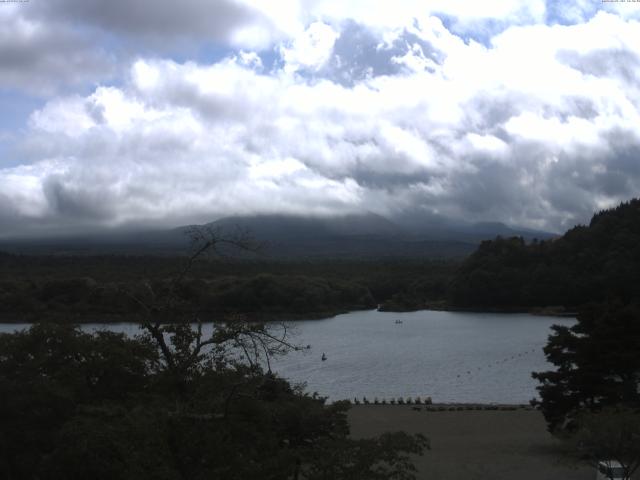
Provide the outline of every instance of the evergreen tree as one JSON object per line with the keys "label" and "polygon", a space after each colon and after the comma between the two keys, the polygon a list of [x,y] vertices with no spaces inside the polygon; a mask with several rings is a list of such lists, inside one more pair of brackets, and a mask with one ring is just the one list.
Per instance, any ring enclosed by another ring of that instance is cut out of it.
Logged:
{"label": "evergreen tree", "polygon": [[601,304],[588,306],[579,314],[577,323],[573,327],[555,326],[544,351],[549,362],[556,366],[556,370],[533,373],[533,377],[542,383],[538,388],[541,399],[538,403],[547,421],[550,430],[565,429],[570,430],[577,415],[585,411],[597,411],[606,406],[618,405],[633,408],[640,408],[640,308],[636,305]]}

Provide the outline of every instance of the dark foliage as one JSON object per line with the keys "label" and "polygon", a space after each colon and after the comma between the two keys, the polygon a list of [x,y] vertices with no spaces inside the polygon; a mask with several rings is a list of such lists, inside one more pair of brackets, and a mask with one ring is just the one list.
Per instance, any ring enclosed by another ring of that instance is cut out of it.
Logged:
{"label": "dark foliage", "polygon": [[580,312],[577,323],[573,327],[555,326],[544,351],[549,362],[556,366],[555,371],[533,373],[533,377],[542,382],[538,389],[541,399],[539,405],[547,421],[550,431],[569,430],[575,427],[575,417],[585,411],[598,411],[604,407],[617,405],[640,409],[640,309],[639,305],[602,304],[588,307]]}
{"label": "dark foliage", "polygon": [[120,334],[104,332],[89,335],[70,325],[34,325],[30,330],[0,337],[0,477],[11,479],[215,479],[284,479],[291,478],[328,479],[413,478],[409,454],[421,454],[426,440],[400,433],[369,440],[349,440],[345,403],[325,405],[324,399],[309,395],[253,365],[237,362],[221,347],[228,342],[235,346],[242,333],[266,333],[258,328],[231,326],[219,328],[211,349],[194,356],[181,356],[180,351],[192,350],[197,332],[176,328],[171,338],[173,364],[169,364],[151,335],[128,338]]}
{"label": "dark foliage", "polygon": [[533,307],[556,306],[575,307],[591,301],[603,301],[610,298],[615,298],[625,302],[640,298],[640,199],[636,199],[612,209],[595,214],[589,225],[575,227],[558,239],[545,241],[534,241],[528,244],[521,238],[499,238],[495,240],[482,242],[478,250],[465,261],[457,273],[451,286],[450,299],[454,305],[470,307]]}
{"label": "dark foliage", "polygon": [[[297,317],[325,315],[345,311],[374,307],[378,304],[385,304],[396,310],[423,308],[427,303],[444,300],[446,287],[457,264],[443,261],[425,261],[382,260],[378,262],[329,260],[306,262],[206,259],[194,264],[177,292],[186,303],[185,308],[199,311],[206,317],[215,318],[224,313],[235,312],[264,317],[286,315]],[[172,275],[184,263],[184,257],[66,256],[27,256],[0,254],[0,316],[9,321],[30,321],[47,319],[81,322],[103,320],[133,319],[142,313],[138,304],[122,291],[138,296],[143,295],[149,285],[157,292],[169,288]]]}

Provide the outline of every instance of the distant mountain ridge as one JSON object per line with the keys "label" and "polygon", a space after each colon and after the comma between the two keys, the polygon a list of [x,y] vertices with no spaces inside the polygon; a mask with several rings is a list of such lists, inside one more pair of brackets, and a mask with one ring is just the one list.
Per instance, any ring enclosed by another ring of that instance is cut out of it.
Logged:
{"label": "distant mountain ridge", "polygon": [[[482,240],[498,236],[521,236],[528,240],[535,238],[551,238],[553,234],[509,227],[500,223],[465,223],[416,215],[392,219],[370,212],[335,216],[304,216],[277,214],[267,215],[232,216],[219,219],[204,226],[223,232],[232,232],[237,229],[247,232],[258,241],[265,243],[264,255],[280,258],[287,257],[447,257],[458,257],[470,254]],[[127,253],[174,254],[186,252],[189,246],[188,232],[194,225],[163,230],[127,231],[103,232],[90,235],[0,242],[0,250],[49,253]]]}
{"label": "distant mountain ridge", "polygon": [[315,236],[319,234],[329,236],[352,236],[365,235],[413,237],[427,240],[438,239],[456,240],[465,239],[482,240],[500,236],[520,236],[528,240],[533,238],[546,239],[554,237],[553,233],[509,226],[500,222],[467,222],[453,221],[445,218],[423,217],[416,216],[408,217],[389,218],[370,212],[328,217],[309,217],[277,214],[272,215],[231,216],[209,223],[210,226],[229,227],[237,226],[245,227],[259,236],[280,238],[284,232],[301,236]]}
{"label": "distant mountain ridge", "polygon": [[387,218],[373,213],[368,212],[363,214],[351,214],[329,217],[312,217],[276,214],[272,215],[233,216],[220,219],[207,225],[227,229],[238,226],[248,229],[255,237],[270,240],[296,237],[299,238],[317,238],[318,235],[331,237],[342,236],[375,235],[380,236],[393,236],[399,233],[399,227]]}

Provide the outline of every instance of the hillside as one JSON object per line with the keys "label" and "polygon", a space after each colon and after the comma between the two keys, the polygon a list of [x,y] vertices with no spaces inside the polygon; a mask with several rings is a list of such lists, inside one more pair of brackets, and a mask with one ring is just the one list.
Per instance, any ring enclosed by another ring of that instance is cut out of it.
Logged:
{"label": "hillside", "polygon": [[[426,216],[415,212],[388,218],[369,212],[336,216],[257,215],[225,217],[204,225],[221,232],[245,231],[264,246],[262,253],[267,258],[307,259],[330,258],[354,259],[401,258],[460,258],[472,253],[481,240],[498,236],[522,236],[526,238],[551,238],[551,234],[507,226],[501,223],[474,223],[454,221],[441,217]],[[37,254],[94,255],[98,254],[181,255],[189,250],[189,238],[187,234],[192,226],[183,226],[178,228],[155,230],[141,230],[137,229],[96,231],[81,235],[48,238],[10,239],[0,240],[0,251],[25,254]]]}
{"label": "hillside", "polygon": [[482,242],[477,250],[463,262],[451,285],[450,300],[452,305],[462,307],[500,308],[562,306],[571,308],[592,301],[601,301],[614,298],[625,301],[640,298],[640,199],[635,199],[608,210],[596,213],[588,225],[575,227],[558,239],[526,243],[522,238],[514,237]]}

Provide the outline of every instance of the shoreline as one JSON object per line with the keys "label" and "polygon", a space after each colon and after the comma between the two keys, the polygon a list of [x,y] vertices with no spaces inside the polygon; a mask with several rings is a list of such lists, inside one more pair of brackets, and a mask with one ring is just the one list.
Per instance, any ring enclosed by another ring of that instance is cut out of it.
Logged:
{"label": "shoreline", "polygon": [[393,308],[393,305],[386,307],[384,303],[379,305],[378,311],[394,313],[406,313],[424,310],[477,313],[481,314],[486,313],[525,314],[540,316],[573,317],[578,315],[578,306],[568,307],[560,305],[556,305],[529,307],[519,306],[512,307],[458,306],[449,304],[444,301],[437,301],[423,304],[418,308]]}
{"label": "shoreline", "polygon": [[[484,308],[441,306],[430,305],[423,308],[412,310],[396,310],[380,308],[367,308],[339,309],[320,312],[298,313],[257,313],[239,314],[249,322],[284,322],[314,320],[325,320],[339,315],[353,312],[368,311],[387,313],[408,313],[424,311],[471,313],[482,314],[528,314],[534,316],[545,317],[576,318],[578,311],[568,311],[560,307],[542,307],[529,309],[521,308]],[[140,317],[136,314],[82,313],[67,313],[44,314],[39,313],[19,314],[0,313],[0,324],[28,324],[46,322],[54,323],[85,324],[99,323],[103,324],[140,323]],[[220,312],[219,319],[210,319],[218,315],[211,313],[201,320],[203,324],[224,322],[224,316],[232,314]]]}
{"label": "shoreline", "polygon": [[[385,313],[409,313],[422,311],[455,312],[486,314],[492,313],[499,314],[528,314],[534,316],[549,317],[574,318],[578,315],[577,306],[569,309],[562,306],[532,307],[534,308],[514,307],[505,308],[501,307],[490,308],[482,307],[460,307],[438,302],[424,305],[416,309],[389,309],[380,304],[375,308],[358,306],[351,308],[341,308],[312,312],[251,312],[247,313],[223,312],[211,312],[203,315],[202,323],[214,323],[224,321],[224,317],[230,315],[238,315],[245,318],[249,321],[256,322],[296,321],[305,320],[323,320],[347,313],[365,311],[375,311]],[[21,314],[11,313],[0,313],[0,323],[12,324],[17,323],[36,323],[40,321],[62,323],[102,323],[106,324],[117,323],[139,323],[140,314],[131,313],[102,313],[90,312],[84,313],[70,312],[42,313],[41,311]],[[222,320],[211,320],[217,316]],[[85,318],[91,318],[88,322]]]}

